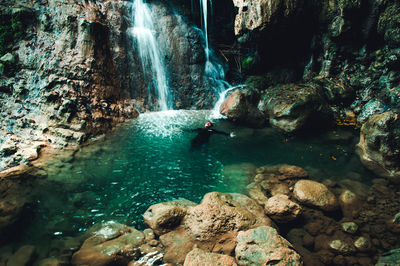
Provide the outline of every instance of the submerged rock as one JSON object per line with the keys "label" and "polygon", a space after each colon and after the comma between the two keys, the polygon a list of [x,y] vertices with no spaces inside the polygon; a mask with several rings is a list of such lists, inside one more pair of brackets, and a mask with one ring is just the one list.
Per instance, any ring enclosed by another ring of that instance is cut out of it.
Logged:
{"label": "submerged rock", "polygon": [[343,254],[346,254],[351,253],[355,251],[355,248],[351,245],[341,240],[334,240],[329,243],[329,247],[336,252]]}
{"label": "submerged rock", "polygon": [[303,265],[301,257],[293,248],[293,247],[286,239],[282,238],[274,228],[267,226],[261,226],[256,228],[239,232],[237,239],[237,245],[235,249],[236,259],[239,265],[267,265],[271,264],[278,265]]}
{"label": "submerged rock", "polygon": [[354,245],[358,250],[362,251],[366,251],[369,247],[370,249],[370,241],[365,237],[362,236],[358,238],[354,241]]}
{"label": "submerged rock", "polygon": [[293,194],[296,199],[302,203],[312,206],[317,207],[325,211],[333,211],[337,209],[339,205],[336,196],[324,185],[315,181],[309,180],[300,180],[295,184]]}
{"label": "submerged rock", "polygon": [[362,163],[374,173],[384,177],[399,179],[400,177],[400,119],[399,114],[392,112],[386,112],[381,114],[377,114],[370,117],[366,123],[362,126],[360,134],[360,140],[357,146],[357,152],[360,157]]}
{"label": "submerged rock", "polygon": [[199,265],[216,266],[220,265],[229,266],[237,266],[237,263],[236,263],[234,258],[226,255],[219,254],[207,252],[197,248],[196,248],[187,254],[187,255],[184,262],[184,266],[201,266]]}
{"label": "submerged rock", "polygon": [[344,190],[340,195],[339,198],[339,202],[343,215],[350,218],[354,217],[357,215],[361,208],[361,202],[359,196],[358,196],[354,193],[348,190]]}
{"label": "submerged rock", "polygon": [[346,223],[342,223],[342,227],[344,231],[348,233],[353,234],[358,230],[358,225],[356,223],[352,222],[344,222]]}

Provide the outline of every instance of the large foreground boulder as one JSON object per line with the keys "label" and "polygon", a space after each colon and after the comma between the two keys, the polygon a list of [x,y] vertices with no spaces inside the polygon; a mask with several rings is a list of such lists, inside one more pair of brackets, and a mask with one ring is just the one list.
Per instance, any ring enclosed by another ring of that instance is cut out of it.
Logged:
{"label": "large foreground boulder", "polygon": [[236,258],[239,265],[293,265],[303,265],[301,257],[294,249],[290,243],[279,235],[276,229],[268,226],[262,226],[254,229],[239,232],[237,239],[238,243],[235,250]]}
{"label": "large foreground boulder", "polygon": [[360,134],[360,140],[357,146],[357,152],[363,164],[376,174],[384,177],[395,178],[400,178],[400,119],[399,114],[392,112],[386,112],[381,114],[376,114],[370,117],[366,123],[362,126]]}
{"label": "large foreground boulder", "polygon": [[196,239],[209,239],[217,235],[233,231],[245,230],[262,225],[273,225],[273,222],[266,216],[265,216],[263,208],[250,198],[244,195],[236,193],[226,193],[212,192],[205,195],[201,203],[195,207],[189,209],[184,221],[184,226],[192,237]]}

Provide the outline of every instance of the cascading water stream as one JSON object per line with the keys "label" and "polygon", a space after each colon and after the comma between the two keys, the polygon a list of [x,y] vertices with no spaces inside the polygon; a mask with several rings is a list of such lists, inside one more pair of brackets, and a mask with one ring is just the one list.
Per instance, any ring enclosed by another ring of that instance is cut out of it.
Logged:
{"label": "cascading water stream", "polygon": [[218,96],[218,99],[214,107],[210,117],[216,119],[224,117],[220,114],[219,109],[223,102],[226,96],[229,91],[237,87],[232,87],[229,83],[225,81],[225,72],[222,65],[212,58],[212,52],[209,47],[208,36],[208,22],[207,24],[208,16],[208,1],[212,10],[212,0],[200,0],[201,18],[201,24],[205,42],[205,46],[204,48],[206,60],[205,67],[205,74],[210,80],[215,92]]}
{"label": "cascading water stream", "polygon": [[168,85],[166,68],[165,68],[163,60],[163,53],[160,49],[160,45],[158,45],[154,34],[155,31],[151,11],[147,4],[142,0],[134,0],[132,7],[132,19],[133,27],[128,30],[132,34],[136,41],[138,53],[141,61],[144,76],[146,81],[151,84],[148,84],[149,90],[149,95],[151,95],[151,90],[153,89],[158,99],[159,106],[162,111],[172,109],[172,98],[169,86]]}
{"label": "cascading water stream", "polygon": [[[201,18],[201,23],[203,32],[205,36],[205,46],[206,64],[209,62],[209,53],[208,34],[207,20],[208,16],[208,0],[200,0]],[[210,7],[211,5],[211,0],[210,2]]]}

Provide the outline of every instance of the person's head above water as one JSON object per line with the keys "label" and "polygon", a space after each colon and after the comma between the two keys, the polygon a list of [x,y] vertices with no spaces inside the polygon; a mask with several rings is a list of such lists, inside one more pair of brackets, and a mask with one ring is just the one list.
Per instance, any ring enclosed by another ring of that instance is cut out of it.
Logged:
{"label": "person's head above water", "polygon": [[209,121],[207,121],[205,125],[205,128],[210,128],[214,125]]}

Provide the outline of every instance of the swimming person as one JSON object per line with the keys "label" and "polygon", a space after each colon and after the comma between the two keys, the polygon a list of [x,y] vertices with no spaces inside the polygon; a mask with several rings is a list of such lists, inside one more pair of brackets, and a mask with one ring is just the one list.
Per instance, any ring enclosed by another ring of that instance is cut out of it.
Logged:
{"label": "swimming person", "polygon": [[212,129],[213,125],[210,121],[207,121],[204,127],[205,128],[200,128],[189,130],[185,130],[187,131],[194,132],[198,132],[198,133],[195,138],[193,138],[191,142],[191,146],[190,150],[199,149],[205,149],[207,146],[211,135],[214,134],[218,134],[228,136],[230,136],[231,138],[235,137],[234,133],[233,132],[229,133]]}

